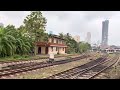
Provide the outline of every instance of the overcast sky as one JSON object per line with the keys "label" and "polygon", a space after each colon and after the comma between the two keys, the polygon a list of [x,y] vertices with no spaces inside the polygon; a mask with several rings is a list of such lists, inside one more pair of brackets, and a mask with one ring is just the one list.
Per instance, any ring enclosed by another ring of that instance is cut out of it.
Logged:
{"label": "overcast sky", "polygon": [[[45,16],[47,20],[47,24],[46,28],[47,32],[49,31],[53,31],[54,34],[57,34],[61,32],[65,33],[69,32],[70,34],[74,36],[75,35],[80,35],[81,42],[82,41],[84,41],[86,37],[87,33],[87,32],[91,32],[91,42],[94,43],[101,42],[102,28],[102,21],[106,19],[109,19],[109,34],[108,32],[109,38],[108,43],[111,45],[120,45],[120,11],[42,11],[44,18]],[[23,24],[23,21],[26,16],[31,13],[28,11],[0,11],[0,23],[3,23],[4,25],[5,26],[9,24],[12,24],[18,27]]]}

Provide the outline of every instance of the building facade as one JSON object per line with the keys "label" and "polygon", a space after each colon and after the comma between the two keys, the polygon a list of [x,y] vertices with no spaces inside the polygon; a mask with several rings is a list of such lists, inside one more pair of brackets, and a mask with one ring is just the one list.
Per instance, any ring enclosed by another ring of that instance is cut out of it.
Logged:
{"label": "building facade", "polygon": [[48,40],[48,42],[37,42],[37,49],[36,47],[37,51],[36,49],[37,52],[35,53],[40,54],[48,54],[52,53],[57,54],[66,54],[66,50],[67,46],[66,47],[65,43],[64,39],[63,39],[56,35],[51,35]]}
{"label": "building facade", "polygon": [[102,40],[101,44],[102,48],[106,48],[108,45],[108,30],[109,20],[106,20],[102,22]]}
{"label": "building facade", "polygon": [[91,33],[89,32],[87,32],[86,41],[87,43],[91,44]]}
{"label": "building facade", "polygon": [[80,37],[81,36],[77,35],[73,37],[76,42],[80,42]]}

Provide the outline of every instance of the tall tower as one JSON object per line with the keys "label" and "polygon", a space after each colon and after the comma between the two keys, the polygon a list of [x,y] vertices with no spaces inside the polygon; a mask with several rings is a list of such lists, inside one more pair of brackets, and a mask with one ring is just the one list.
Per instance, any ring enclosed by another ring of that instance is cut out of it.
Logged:
{"label": "tall tower", "polygon": [[109,20],[106,20],[102,22],[102,42],[101,43],[103,48],[108,46],[108,30]]}
{"label": "tall tower", "polygon": [[0,26],[3,27],[4,27],[4,24],[2,23],[0,23]]}
{"label": "tall tower", "polygon": [[86,42],[90,44],[91,44],[91,33],[89,32],[87,32]]}

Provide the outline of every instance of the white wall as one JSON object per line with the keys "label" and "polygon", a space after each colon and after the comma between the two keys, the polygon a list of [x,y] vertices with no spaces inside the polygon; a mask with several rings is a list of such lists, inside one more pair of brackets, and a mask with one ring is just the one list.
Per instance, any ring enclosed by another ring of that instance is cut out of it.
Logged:
{"label": "white wall", "polygon": [[54,37],[54,43],[58,42],[57,41],[56,37],[55,39]]}
{"label": "white wall", "polygon": [[38,46],[36,46],[36,54],[38,54]]}
{"label": "white wall", "polygon": [[45,54],[45,47],[41,47],[41,54]]}
{"label": "white wall", "polygon": [[[65,54],[65,48],[64,47],[61,47],[59,49],[59,53],[61,54]],[[63,49],[63,48],[64,48],[64,52]]]}
{"label": "white wall", "polygon": [[49,38],[49,42],[52,42],[52,40],[53,39]]}
{"label": "white wall", "polygon": [[48,52],[49,55],[51,52],[55,54],[59,53],[58,52],[58,49],[56,52],[56,47],[53,47],[53,52],[51,47],[47,48],[49,49]]}

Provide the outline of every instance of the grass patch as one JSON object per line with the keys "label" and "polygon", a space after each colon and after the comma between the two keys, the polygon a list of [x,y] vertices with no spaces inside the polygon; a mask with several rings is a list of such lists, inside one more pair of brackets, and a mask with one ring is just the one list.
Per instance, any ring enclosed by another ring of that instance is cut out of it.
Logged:
{"label": "grass patch", "polygon": [[[0,58],[0,62],[5,62],[18,61],[22,61],[20,60],[24,61],[28,60],[32,60],[45,59],[50,57],[46,55],[40,56],[39,55],[35,56],[25,55],[20,56],[22,55],[13,55],[15,56],[4,57]],[[63,57],[72,58],[69,56],[75,55],[79,55],[77,54],[69,54],[63,55],[65,54],[61,55],[55,55],[55,57]]]}
{"label": "grass patch", "polygon": [[27,55],[20,56],[22,55],[13,55],[15,56],[1,58],[0,59],[1,62],[12,61],[27,60],[28,60],[32,57]]}

